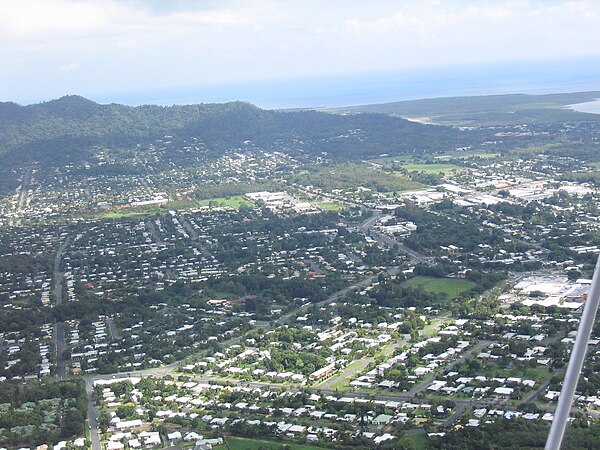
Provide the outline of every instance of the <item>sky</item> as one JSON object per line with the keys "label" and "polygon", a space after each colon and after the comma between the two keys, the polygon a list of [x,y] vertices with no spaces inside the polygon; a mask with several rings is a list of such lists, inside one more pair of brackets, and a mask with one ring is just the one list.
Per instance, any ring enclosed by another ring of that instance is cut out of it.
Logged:
{"label": "sky", "polygon": [[437,0],[0,0],[0,101],[13,101],[23,104],[45,101],[68,94],[78,94],[100,102],[149,103],[184,103],[241,99],[267,106],[312,106],[350,103],[487,92],[496,89],[502,92],[600,89],[600,1],[592,0]]}

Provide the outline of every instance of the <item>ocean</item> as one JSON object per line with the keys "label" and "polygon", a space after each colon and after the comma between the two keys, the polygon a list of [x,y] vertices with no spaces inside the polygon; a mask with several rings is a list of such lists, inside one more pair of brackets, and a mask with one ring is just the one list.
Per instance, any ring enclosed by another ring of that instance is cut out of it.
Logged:
{"label": "ocean", "polygon": [[541,62],[499,63],[482,66],[438,67],[397,72],[346,74],[279,80],[266,80],[233,84],[205,86],[192,86],[140,91],[132,91],[96,96],[92,99],[101,103],[117,102],[131,105],[148,104],[168,105],[172,104],[217,103],[240,100],[249,102],[263,108],[272,109],[328,107],[370,104],[426,98],[516,93],[537,94],[600,90],[600,60],[581,60]]}

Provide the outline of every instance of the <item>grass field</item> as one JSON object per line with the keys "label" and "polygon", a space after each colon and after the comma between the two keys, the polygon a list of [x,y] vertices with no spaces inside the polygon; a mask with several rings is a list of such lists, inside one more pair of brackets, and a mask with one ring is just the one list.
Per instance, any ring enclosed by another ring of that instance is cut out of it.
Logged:
{"label": "grass field", "polygon": [[430,173],[449,173],[455,170],[466,170],[465,168],[452,164],[442,163],[437,164],[414,164],[404,165],[401,167],[411,172],[412,171]]}
{"label": "grass field", "polygon": [[378,192],[398,191],[396,192],[418,189],[425,186],[414,181],[407,176],[399,173],[391,174],[372,166],[366,164],[350,163],[344,163],[342,164],[319,166],[314,166],[306,169],[290,178],[290,182],[298,183],[300,185],[317,187],[325,191],[331,191],[335,189],[348,190],[354,191],[358,186]]}
{"label": "grass field", "polygon": [[99,218],[115,219],[141,217],[140,218],[154,215],[158,213],[164,213],[170,210],[185,210],[197,207],[198,205],[194,200],[173,200],[163,204],[160,204],[128,207],[121,209],[113,209],[106,211],[95,213],[92,216]]}
{"label": "grass field", "polygon": [[241,207],[245,207],[252,208],[253,204],[242,196],[233,196],[229,197],[222,197],[200,200],[199,203],[202,206],[209,206],[213,205],[221,207],[225,206],[230,207],[237,209]]}
{"label": "grass field", "polygon": [[410,155],[398,155],[394,156],[388,156],[376,158],[368,160],[368,162],[383,165],[391,165],[397,163],[406,163],[414,161],[414,156]]}
{"label": "grass field", "polygon": [[128,209],[124,210],[119,210],[111,211],[103,213],[99,213],[96,217],[100,218],[111,219],[129,218],[138,217],[144,217],[149,216],[154,214],[154,212],[148,211],[139,211]]}
{"label": "grass field", "polygon": [[[285,444],[273,441],[241,438],[235,437],[226,437],[225,439],[228,445],[228,448],[232,450],[258,450],[259,448],[263,450],[279,450],[284,448],[292,450],[321,450],[325,447],[319,447],[311,445],[304,445],[291,443]],[[223,445],[214,447],[214,450],[227,450],[227,446]]]}
{"label": "grass field", "polygon": [[210,290],[207,290],[210,295],[210,297],[212,297],[216,299],[227,299],[236,297],[236,294],[234,293],[209,289]]}
{"label": "grass field", "polygon": [[427,436],[424,434],[416,434],[414,435],[406,435],[402,438],[400,442],[405,445],[409,448],[416,450],[420,450],[429,448],[428,441],[429,443]]}
{"label": "grass field", "polygon": [[443,154],[445,155],[452,156],[458,158],[463,158],[476,157],[486,159],[490,159],[499,157],[501,153],[489,153],[478,151],[451,151]]}
{"label": "grass field", "polygon": [[327,211],[331,211],[338,212],[343,210],[347,208],[347,206],[341,203],[332,201],[320,201],[322,200],[315,201],[311,200],[310,202],[322,209],[322,210]]}
{"label": "grass field", "polygon": [[402,283],[403,286],[422,286],[425,291],[432,293],[446,293],[451,298],[455,298],[461,293],[470,290],[474,285],[474,283],[462,279],[442,278],[438,278],[423,276],[416,276]]}

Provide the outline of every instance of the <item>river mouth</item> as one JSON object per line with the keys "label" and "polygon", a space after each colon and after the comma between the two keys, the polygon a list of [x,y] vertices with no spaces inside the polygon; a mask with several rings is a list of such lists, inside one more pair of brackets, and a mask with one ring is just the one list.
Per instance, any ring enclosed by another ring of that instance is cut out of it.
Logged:
{"label": "river mouth", "polygon": [[600,98],[592,101],[582,103],[567,105],[567,108],[571,109],[578,112],[600,114]]}

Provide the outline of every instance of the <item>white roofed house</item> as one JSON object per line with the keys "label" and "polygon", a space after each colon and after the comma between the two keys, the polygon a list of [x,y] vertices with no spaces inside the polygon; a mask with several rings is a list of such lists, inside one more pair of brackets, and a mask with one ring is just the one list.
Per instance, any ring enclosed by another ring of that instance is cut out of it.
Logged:
{"label": "white roofed house", "polygon": [[106,449],[109,450],[123,450],[124,448],[124,444],[118,441],[109,441],[106,446]]}
{"label": "white roofed house", "polygon": [[123,421],[117,421],[114,425],[114,426],[117,430],[121,430],[138,428],[142,426],[142,420],[138,419],[133,419],[135,420]]}
{"label": "white roofed house", "polygon": [[394,416],[383,414],[381,414],[374,418],[372,423],[375,425],[384,425],[390,422],[393,417]]}
{"label": "white roofed house", "polygon": [[305,432],[306,430],[306,426],[297,425],[293,425],[288,428],[287,432],[297,434],[301,434]]}
{"label": "white roofed house", "polygon": [[498,387],[494,389],[494,394],[507,397],[512,395],[514,391],[514,389],[513,388],[505,387]]}
{"label": "white roofed house", "polygon": [[180,440],[182,439],[182,435],[181,432],[177,431],[167,435],[167,439],[172,442],[175,441]]}
{"label": "white roofed house", "polygon": [[184,440],[187,442],[191,442],[203,439],[203,436],[198,434],[194,432],[190,432],[189,434],[188,432],[184,438]]}
{"label": "white roofed house", "polygon": [[149,447],[162,444],[159,432],[143,432],[139,434],[139,437],[142,438],[145,446]]}

